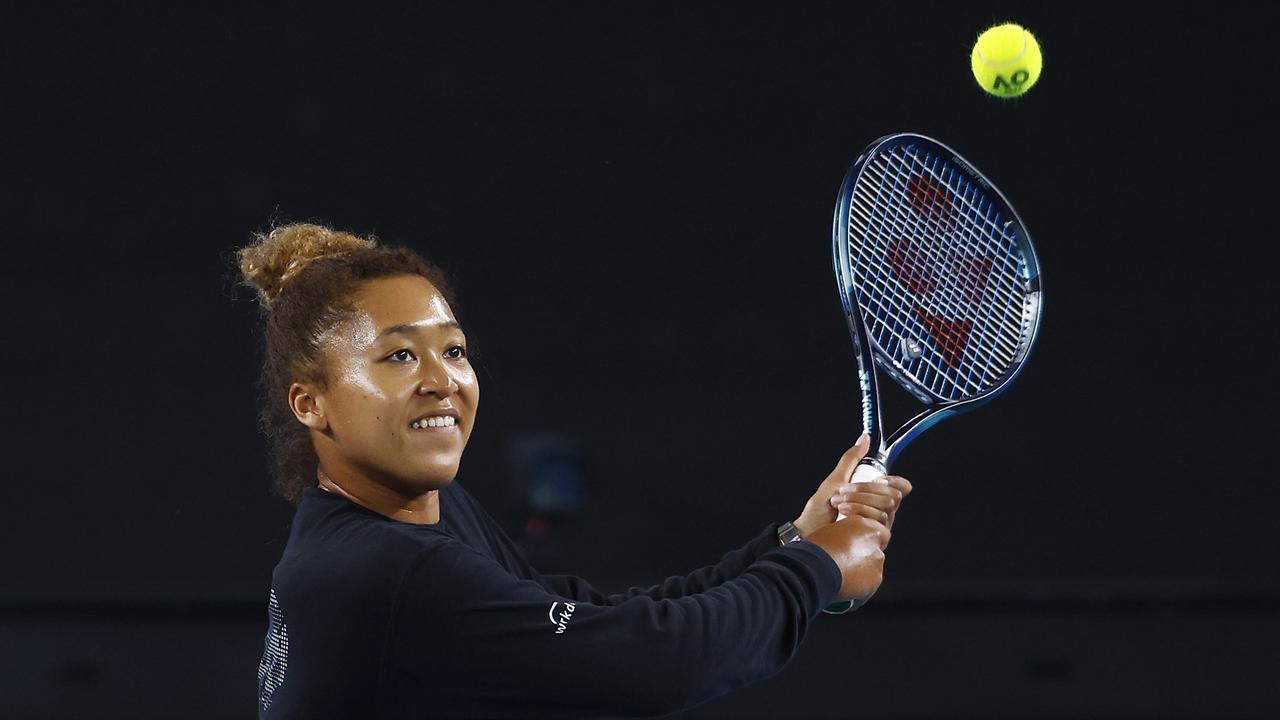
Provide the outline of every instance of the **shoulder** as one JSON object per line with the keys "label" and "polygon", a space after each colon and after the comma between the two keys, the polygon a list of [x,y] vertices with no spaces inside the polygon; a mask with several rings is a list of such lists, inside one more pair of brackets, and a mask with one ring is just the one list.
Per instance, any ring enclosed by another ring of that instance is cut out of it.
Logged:
{"label": "shoulder", "polygon": [[440,541],[419,549],[405,569],[400,585],[401,594],[422,598],[427,597],[450,604],[461,603],[467,605],[486,599],[508,597],[526,586],[539,587],[536,582],[517,576],[492,558],[464,542],[453,537],[445,537]]}
{"label": "shoulder", "polygon": [[406,573],[429,573],[435,576],[465,576],[478,571],[490,572],[494,569],[503,569],[497,563],[465,542],[451,536],[442,535],[430,542],[418,544],[412,551],[412,557],[408,558],[406,564]]}

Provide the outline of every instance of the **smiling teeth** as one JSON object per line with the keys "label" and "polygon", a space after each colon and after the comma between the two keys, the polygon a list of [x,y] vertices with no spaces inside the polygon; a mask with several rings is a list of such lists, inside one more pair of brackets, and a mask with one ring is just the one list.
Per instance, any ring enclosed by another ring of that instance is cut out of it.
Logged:
{"label": "smiling teeth", "polygon": [[452,427],[456,425],[456,421],[454,417],[450,416],[433,416],[431,417],[413,422],[411,426],[416,429],[420,429],[428,427]]}

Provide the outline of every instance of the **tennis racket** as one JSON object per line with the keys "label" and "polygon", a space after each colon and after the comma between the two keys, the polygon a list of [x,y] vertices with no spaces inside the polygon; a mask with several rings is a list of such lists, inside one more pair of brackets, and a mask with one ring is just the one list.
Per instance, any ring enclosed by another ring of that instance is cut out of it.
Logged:
{"label": "tennis racket", "polygon": [[[1042,302],[1038,262],[1026,227],[1002,193],[972,165],[948,147],[923,135],[904,133],[884,137],[871,144],[852,165],[840,188],[833,225],[833,266],[857,361],[864,430],[871,436],[869,450],[851,477],[851,482],[883,481],[898,454],[914,439],[944,418],[978,407],[1000,394],[1023,369],[1040,325]],[[890,435],[883,431],[876,367],[925,407]],[[824,612],[838,615],[855,607],[851,600],[831,604]]]}

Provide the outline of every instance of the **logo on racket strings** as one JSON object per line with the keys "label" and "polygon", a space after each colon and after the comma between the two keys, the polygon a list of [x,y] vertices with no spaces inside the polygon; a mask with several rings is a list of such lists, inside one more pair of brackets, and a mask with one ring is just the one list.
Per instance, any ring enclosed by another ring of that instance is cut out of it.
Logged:
{"label": "logo on racket strings", "polygon": [[[908,204],[924,225],[913,232],[892,237],[887,244],[885,257],[891,273],[898,283],[920,301],[909,303],[916,320],[934,342],[944,363],[953,369],[959,369],[973,326],[959,300],[971,307],[981,302],[986,295],[993,266],[993,259],[985,255],[977,255],[959,244],[965,238],[957,238],[959,204],[948,188],[922,175],[913,174],[905,187]],[[917,342],[903,337],[903,355],[912,360],[920,358],[921,350]]]}

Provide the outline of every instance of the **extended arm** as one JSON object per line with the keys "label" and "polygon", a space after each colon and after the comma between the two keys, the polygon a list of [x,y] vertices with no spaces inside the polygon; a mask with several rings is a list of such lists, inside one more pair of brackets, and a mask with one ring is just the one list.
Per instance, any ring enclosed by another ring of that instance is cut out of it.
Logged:
{"label": "extended arm", "polygon": [[536,717],[650,716],[670,713],[711,699],[733,689],[775,674],[790,660],[823,607],[836,598],[841,582],[840,568],[820,547],[803,541],[767,551],[735,577],[705,591],[661,601],[642,592],[614,604],[568,601],[532,580],[519,578],[461,542],[449,541],[426,550],[404,578],[389,635],[384,671],[387,715],[396,716],[426,695],[443,716]]}

